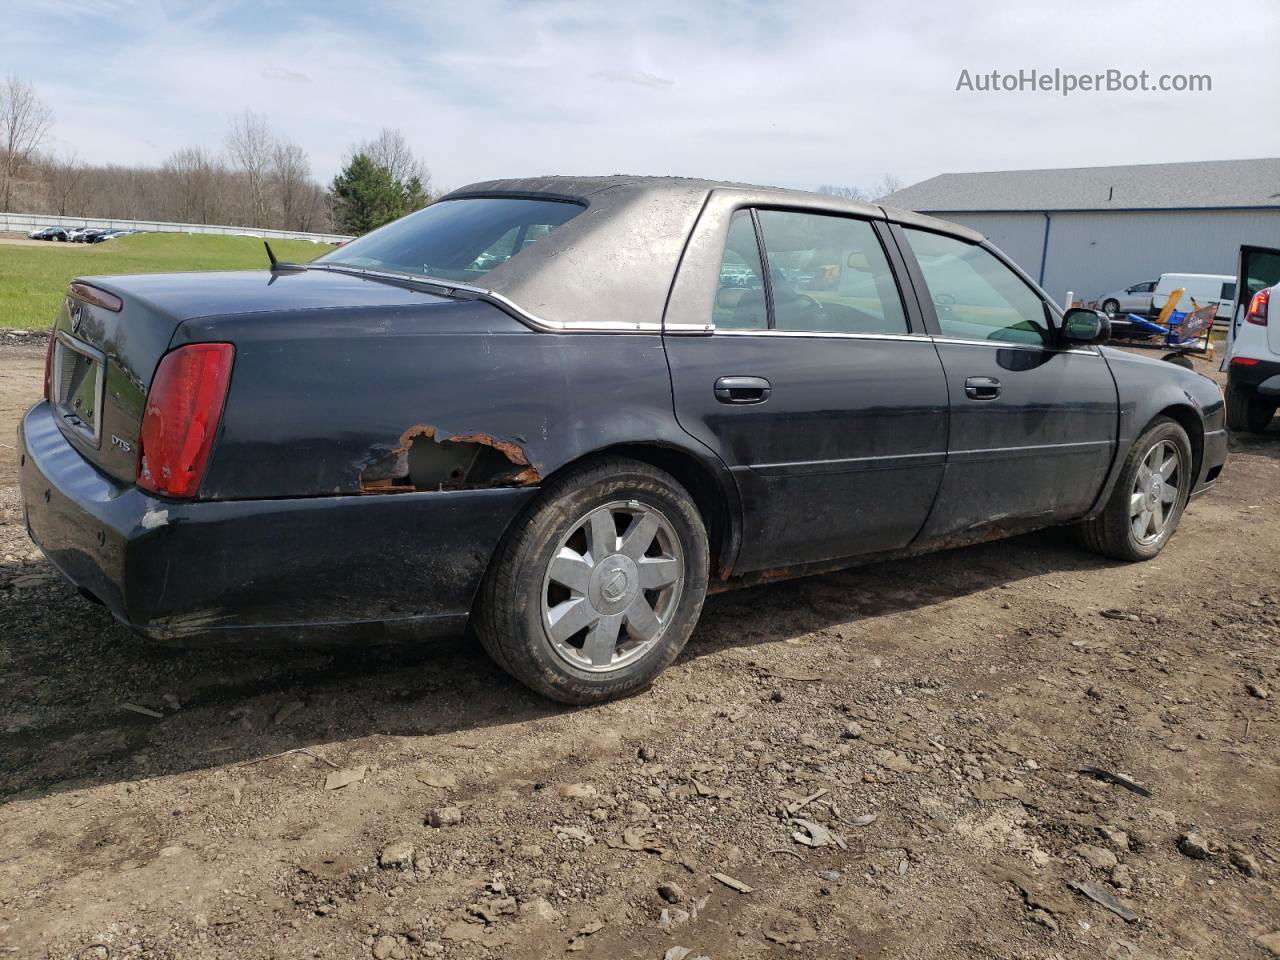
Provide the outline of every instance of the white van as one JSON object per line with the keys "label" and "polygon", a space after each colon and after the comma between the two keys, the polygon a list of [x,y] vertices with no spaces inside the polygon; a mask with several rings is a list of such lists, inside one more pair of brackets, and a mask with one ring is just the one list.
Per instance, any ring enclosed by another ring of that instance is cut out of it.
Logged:
{"label": "white van", "polygon": [[1224,275],[1178,273],[1165,273],[1160,275],[1152,295],[1152,312],[1158,314],[1165,306],[1171,293],[1179,287],[1186,289],[1183,298],[1177,306],[1177,310],[1191,310],[1189,298],[1194,298],[1202,307],[1214,301],[1219,303],[1216,318],[1224,322],[1229,321],[1232,315],[1235,298],[1236,277]]}

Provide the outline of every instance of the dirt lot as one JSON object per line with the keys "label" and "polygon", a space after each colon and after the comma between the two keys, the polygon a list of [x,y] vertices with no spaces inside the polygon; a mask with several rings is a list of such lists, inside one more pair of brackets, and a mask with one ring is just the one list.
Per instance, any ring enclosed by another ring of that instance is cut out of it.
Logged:
{"label": "dirt lot", "polygon": [[72,244],[64,242],[33,240],[22,234],[14,233],[0,233],[0,245],[17,246],[44,247],[51,249],[65,249],[72,250],[77,249]]}
{"label": "dirt lot", "polygon": [[[563,709],[529,695],[463,642],[420,650],[239,656],[145,648],[57,578],[25,537],[8,448],[0,451],[0,951],[23,958],[505,957],[683,958],[755,958],[1270,958],[1280,947],[1280,432],[1239,444],[1216,490],[1190,507],[1172,544],[1156,562],[1125,567],[1084,554],[1061,531],[712,598],[684,657],[644,695],[595,709]],[[0,347],[0,444],[11,447],[15,415],[39,392],[41,347]],[[1150,797],[1078,772],[1086,764],[1130,775]],[[1080,893],[1115,899],[1128,921]],[[355,783],[326,790],[327,779],[347,770]]]}

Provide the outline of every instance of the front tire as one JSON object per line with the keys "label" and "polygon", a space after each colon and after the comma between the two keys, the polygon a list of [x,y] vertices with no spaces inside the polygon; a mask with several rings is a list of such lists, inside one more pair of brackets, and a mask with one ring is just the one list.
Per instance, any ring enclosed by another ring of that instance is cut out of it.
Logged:
{"label": "front tire", "polygon": [[499,666],[528,687],[552,699],[571,704],[590,704],[629,695],[647,687],[681,652],[700,614],[707,586],[709,552],[705,526],[689,494],[666,472],[630,458],[608,457],[585,464],[547,483],[541,496],[506,537],[482,585],[475,615],[475,628],[482,645]]}
{"label": "front tire", "polygon": [[1082,522],[1078,529],[1083,544],[1094,552],[1120,560],[1141,561],[1153,558],[1161,551],[1175,530],[1189,497],[1192,481],[1193,457],[1187,432],[1175,421],[1162,417],[1156,419],[1132,446],[1107,504],[1097,517]]}

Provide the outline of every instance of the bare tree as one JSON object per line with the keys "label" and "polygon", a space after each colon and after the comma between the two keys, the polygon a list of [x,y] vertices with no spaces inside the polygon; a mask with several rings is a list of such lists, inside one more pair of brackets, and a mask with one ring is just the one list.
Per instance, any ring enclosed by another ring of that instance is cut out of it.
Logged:
{"label": "bare tree", "polygon": [[62,216],[72,215],[77,212],[84,213],[84,182],[87,169],[79,160],[78,156],[74,150],[64,156],[51,158],[45,162],[46,178],[49,200],[57,215]]}
{"label": "bare tree", "polygon": [[875,200],[879,201],[891,194],[902,188],[903,184],[900,178],[890,173],[885,173],[872,190],[872,194]]}
{"label": "bare tree", "polygon": [[869,199],[866,192],[856,187],[824,184],[817,187],[816,193],[840,198],[864,202]]}
{"label": "bare tree", "polygon": [[218,184],[226,179],[226,168],[203,147],[191,146],[176,151],[169,156],[161,170],[170,190],[167,205],[170,215],[181,222],[198,223],[214,223],[220,220]]}
{"label": "bare tree", "polygon": [[262,226],[268,217],[267,179],[277,140],[263,117],[247,109],[243,114],[233,120],[226,139],[227,148],[233,162],[244,174],[249,195],[250,206],[248,217],[250,226]]}
{"label": "bare tree", "polygon": [[0,86],[0,145],[3,149],[3,182],[0,186],[0,209],[10,210],[13,183],[24,166],[28,164],[45,139],[52,122],[52,112],[36,93],[33,87],[14,74],[9,74]]}
{"label": "bare tree", "polygon": [[387,169],[394,181],[407,185],[416,177],[424,194],[430,194],[430,172],[422,161],[416,157],[399,129],[383,128],[375,138],[355,146],[351,151],[352,156],[362,153],[369,157],[374,163]]}
{"label": "bare tree", "polygon": [[287,229],[305,230],[313,210],[314,201],[309,160],[303,148],[296,144],[281,140],[276,143],[272,155],[272,179],[279,204],[281,225]]}

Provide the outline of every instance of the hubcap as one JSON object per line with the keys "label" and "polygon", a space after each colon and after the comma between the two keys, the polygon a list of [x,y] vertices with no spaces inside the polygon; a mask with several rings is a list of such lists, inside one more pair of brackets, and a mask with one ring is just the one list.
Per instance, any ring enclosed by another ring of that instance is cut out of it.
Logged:
{"label": "hubcap", "polygon": [[615,671],[643,656],[661,639],[672,619],[682,591],[684,576],[682,549],[670,522],[655,508],[632,500],[609,503],[594,509],[574,523],[559,544],[544,578],[541,602],[542,622],[555,652],[574,667],[595,672]]}
{"label": "hubcap", "polygon": [[1177,448],[1171,441],[1162,440],[1149,450],[1138,469],[1130,500],[1131,527],[1135,538],[1142,544],[1154,543],[1165,533],[1170,523],[1178,501],[1183,480],[1182,458]]}

